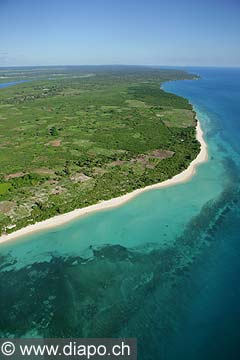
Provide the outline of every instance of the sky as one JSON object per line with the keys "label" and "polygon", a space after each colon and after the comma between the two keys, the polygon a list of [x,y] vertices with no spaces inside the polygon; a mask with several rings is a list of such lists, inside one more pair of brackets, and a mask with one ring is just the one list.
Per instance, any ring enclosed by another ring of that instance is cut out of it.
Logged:
{"label": "sky", "polygon": [[186,66],[240,66],[240,0],[69,0],[0,0],[0,66],[45,65],[66,65],[103,64],[128,64]]}

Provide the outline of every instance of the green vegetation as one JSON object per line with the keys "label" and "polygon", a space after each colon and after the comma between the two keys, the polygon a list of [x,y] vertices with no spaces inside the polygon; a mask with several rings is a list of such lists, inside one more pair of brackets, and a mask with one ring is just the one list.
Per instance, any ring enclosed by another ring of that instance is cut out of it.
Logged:
{"label": "green vegetation", "polygon": [[73,209],[83,207],[124,194],[138,188],[168,179],[186,168],[199,152],[199,144],[195,138],[195,114],[187,100],[161,90],[160,86],[163,81],[188,78],[193,76],[181,71],[162,70],[138,67],[67,67],[58,69],[50,68],[38,70],[34,68],[30,71],[11,70],[11,74],[1,69],[0,75],[9,76],[13,80],[20,80],[20,73],[23,79],[34,80],[11,87],[0,89],[0,232],[9,232],[30,224]]}

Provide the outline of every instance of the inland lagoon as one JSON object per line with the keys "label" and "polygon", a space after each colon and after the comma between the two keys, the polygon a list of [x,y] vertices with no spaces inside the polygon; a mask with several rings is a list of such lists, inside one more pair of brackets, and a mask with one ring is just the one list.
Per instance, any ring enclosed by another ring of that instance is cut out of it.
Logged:
{"label": "inland lagoon", "polygon": [[194,106],[208,146],[208,161],[199,166],[195,175],[189,181],[172,186],[145,192],[119,207],[90,214],[61,226],[0,244],[0,303],[1,307],[0,328],[0,337],[138,337],[139,359],[188,360],[209,359],[237,359],[239,354],[240,292],[239,282],[240,270],[239,213],[240,143],[240,69],[200,68],[189,68],[190,72],[200,75],[201,79],[170,82],[164,84],[164,90],[186,97]]}

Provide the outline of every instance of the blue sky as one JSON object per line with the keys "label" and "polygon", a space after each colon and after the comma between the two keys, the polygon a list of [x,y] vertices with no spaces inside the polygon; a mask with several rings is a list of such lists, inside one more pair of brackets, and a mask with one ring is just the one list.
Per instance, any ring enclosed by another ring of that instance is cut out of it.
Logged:
{"label": "blue sky", "polygon": [[19,65],[49,65],[80,64],[146,64],[178,66],[194,65],[211,66],[240,66],[240,0],[104,0],[0,0],[0,66]]}

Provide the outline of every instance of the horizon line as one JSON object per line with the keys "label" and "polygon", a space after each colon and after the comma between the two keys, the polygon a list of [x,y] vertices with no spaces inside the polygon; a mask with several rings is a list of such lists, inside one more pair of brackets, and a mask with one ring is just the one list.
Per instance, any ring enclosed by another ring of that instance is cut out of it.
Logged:
{"label": "horizon line", "polygon": [[45,67],[71,67],[90,66],[88,67],[95,66],[100,66],[98,67],[105,66],[119,66],[128,67],[126,66],[132,67],[136,66],[143,67],[172,67],[170,68],[178,67],[183,68],[188,67],[188,68],[192,67],[192,68],[196,67],[201,68],[240,68],[240,64],[238,65],[179,65],[153,64],[130,64],[115,63],[111,64],[64,64],[38,65],[0,65],[0,68],[16,68]]}

